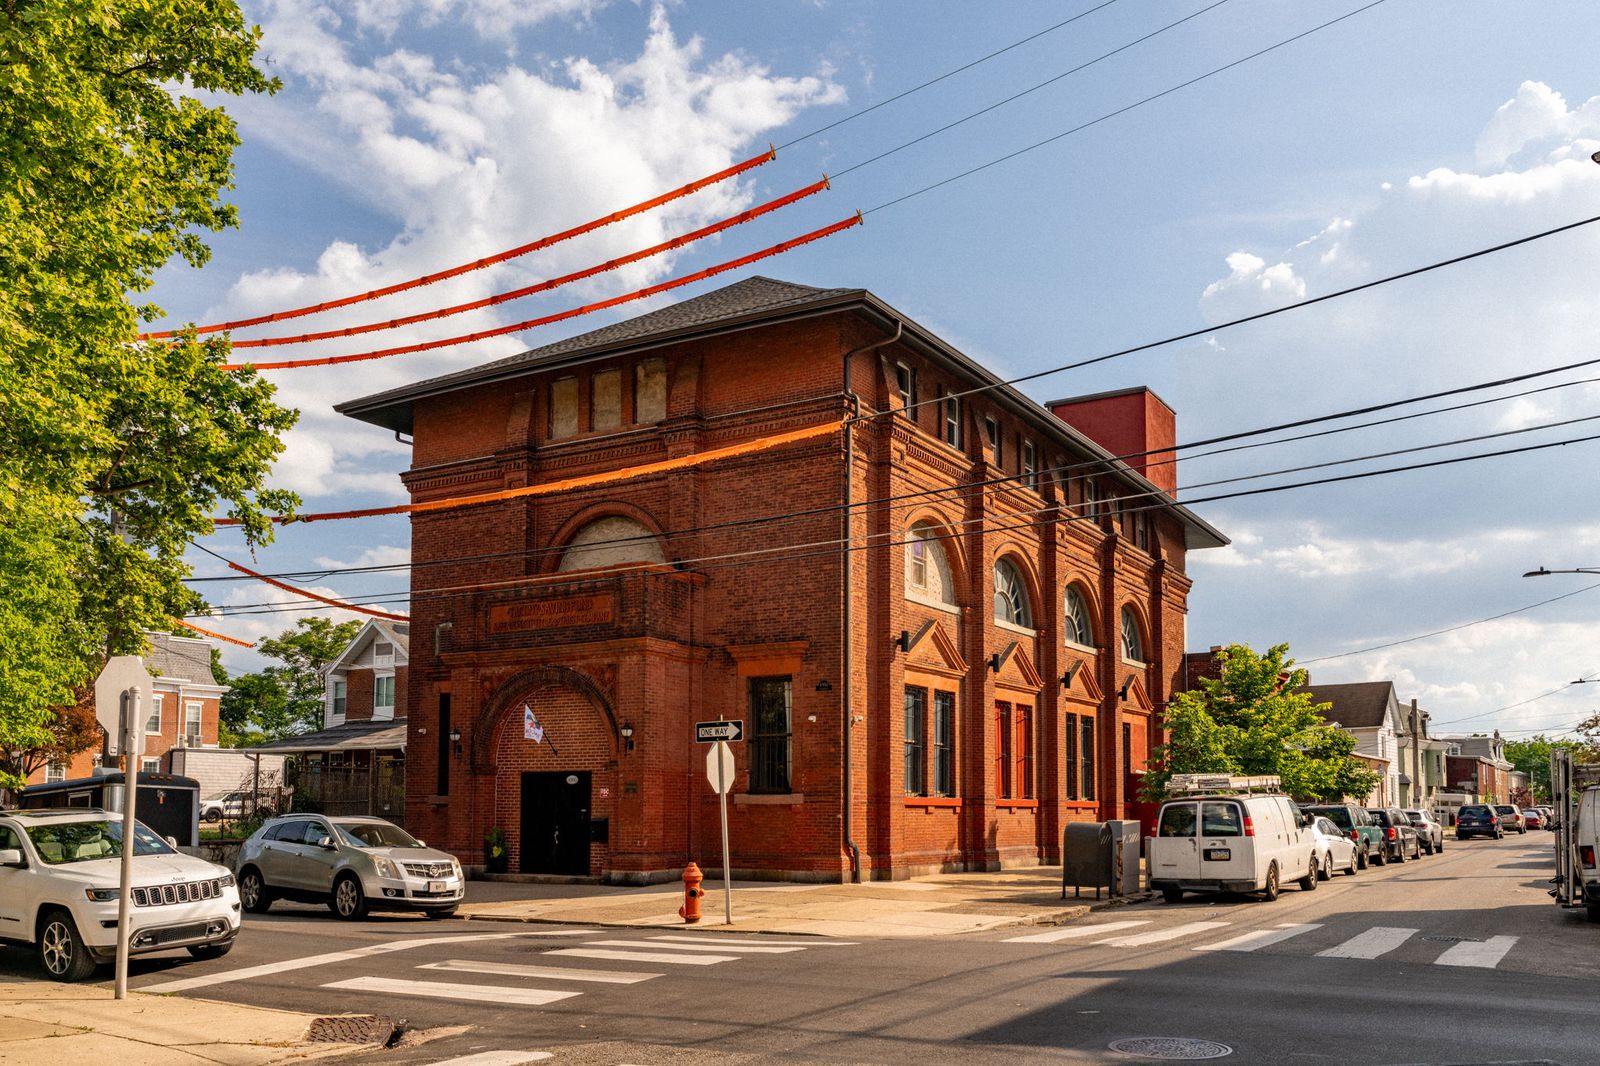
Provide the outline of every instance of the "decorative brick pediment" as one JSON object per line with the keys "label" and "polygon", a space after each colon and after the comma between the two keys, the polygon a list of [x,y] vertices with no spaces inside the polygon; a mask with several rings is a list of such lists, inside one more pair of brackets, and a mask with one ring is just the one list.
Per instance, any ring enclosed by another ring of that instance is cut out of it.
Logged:
{"label": "decorative brick pediment", "polygon": [[999,655],[999,667],[996,678],[997,686],[1036,692],[1043,688],[1043,682],[1026,651],[1019,642],[1013,642]]}
{"label": "decorative brick pediment", "polygon": [[1135,675],[1124,702],[1125,708],[1149,714],[1154,710],[1143,683],[1142,679]]}
{"label": "decorative brick pediment", "polygon": [[[1094,664],[1092,659],[1074,659],[1068,656],[1063,674],[1070,672],[1070,682],[1063,688],[1062,695],[1067,699],[1080,703],[1098,706],[1103,700],[1103,693],[1094,676]],[[1077,664],[1074,670],[1073,663]]]}
{"label": "decorative brick pediment", "polygon": [[960,653],[955,641],[936,620],[927,620],[912,636],[906,658],[906,670],[911,671],[929,673],[958,678],[964,676],[970,667]]}

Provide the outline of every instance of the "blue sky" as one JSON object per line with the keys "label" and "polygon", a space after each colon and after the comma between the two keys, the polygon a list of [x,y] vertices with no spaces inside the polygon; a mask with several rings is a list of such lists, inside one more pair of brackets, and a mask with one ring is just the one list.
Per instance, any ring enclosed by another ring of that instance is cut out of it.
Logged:
{"label": "blue sky", "polygon": [[[1600,212],[1600,72],[1592,62],[1600,11],[1593,3],[1390,0],[1298,42],[962,181],[868,215],[867,225],[750,269],[813,285],[867,287],[1003,374],[1021,374],[1253,312]],[[237,157],[241,228],[216,237],[208,267],[165,271],[154,296],[179,320],[212,320],[340,296],[493,252],[638,200],[811,131],[1099,4],[982,5],[444,0],[251,0],[245,10],[266,29],[262,53],[285,86],[276,97],[229,102],[245,139]],[[1599,442],[1435,470],[1200,506],[1236,545],[1194,555],[1189,647],[1287,641],[1302,659],[1337,655],[1506,612],[1589,584],[1582,577],[1519,578],[1532,566],[1600,566]],[[466,328],[519,320],[691,271],[877,205],[1142,99],[1363,5],[1265,0],[1120,0],[934,87],[787,148],[748,178],[532,257],[378,305],[384,317],[496,292],[627,252],[846,168],[1192,14],[1187,22],[956,129],[837,178],[833,191],[673,256],[472,318]],[[1387,288],[1028,385],[1039,399],[1147,383],[1177,409],[1182,441],[1597,357],[1600,233],[1584,230]],[[1311,664],[1320,682],[1391,678],[1443,721],[1486,713],[1600,672],[1600,591],[1423,641]],[[652,303],[472,346],[327,370],[272,373],[303,417],[276,475],[315,511],[401,500],[406,450],[380,431],[332,415],[331,403],[542,344],[666,302]],[[1536,428],[1596,413],[1600,390],[1588,384],[1436,418],[1182,464],[1180,485],[1510,429],[1523,436],[1419,454],[1408,461],[1598,433],[1594,423]],[[288,529],[256,561],[272,571],[405,558],[405,522],[372,520]],[[1522,730],[1571,725],[1593,709],[1583,686],[1468,723]],[[331,577],[315,587],[347,597],[404,588],[401,574]],[[214,627],[250,638],[278,631],[292,613],[217,618]],[[244,583],[214,597],[223,606],[277,601],[273,591]],[[408,334],[419,340],[464,331],[461,319]],[[359,308],[328,319],[339,326],[379,316]],[[211,546],[242,558],[236,539],[219,533]]]}

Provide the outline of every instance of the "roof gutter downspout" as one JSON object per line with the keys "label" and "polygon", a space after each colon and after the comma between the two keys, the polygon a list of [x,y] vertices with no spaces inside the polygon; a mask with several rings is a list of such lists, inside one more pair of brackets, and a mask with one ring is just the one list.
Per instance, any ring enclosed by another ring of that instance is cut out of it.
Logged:
{"label": "roof gutter downspout", "polygon": [[852,733],[856,718],[853,711],[852,660],[854,613],[853,609],[852,546],[854,447],[855,425],[861,410],[860,396],[852,389],[852,364],[854,356],[867,354],[898,342],[903,334],[903,320],[896,320],[895,333],[887,339],[845,352],[842,361],[842,389],[850,406],[849,415],[843,423],[845,458],[843,469],[843,508],[841,514],[841,638],[841,691],[843,759],[842,806],[842,843],[850,855],[851,879],[855,884],[861,881],[860,850],[852,836],[853,812],[853,774]]}

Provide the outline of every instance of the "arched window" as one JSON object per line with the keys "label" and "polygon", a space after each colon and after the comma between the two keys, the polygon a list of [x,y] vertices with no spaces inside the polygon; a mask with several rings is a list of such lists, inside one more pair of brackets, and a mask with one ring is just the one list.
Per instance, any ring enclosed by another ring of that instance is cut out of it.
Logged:
{"label": "arched window", "polygon": [[1065,599],[1064,630],[1066,642],[1088,647],[1094,647],[1094,638],[1090,615],[1086,599],[1078,586],[1072,585],[1067,588]]}
{"label": "arched window", "polygon": [[1121,654],[1124,659],[1137,662],[1145,662],[1145,656],[1137,616],[1131,606],[1124,606],[1121,611],[1120,623],[1121,641]]}
{"label": "arched window", "polygon": [[994,611],[996,620],[1032,629],[1031,609],[1025,583],[1015,563],[1008,559],[1000,559],[995,564],[993,573],[994,587]]}
{"label": "arched window", "polygon": [[638,520],[623,516],[610,516],[597,519],[584,526],[569,542],[558,569],[565,572],[632,563],[665,563],[665,558],[655,534]]}
{"label": "arched window", "polygon": [[936,528],[931,523],[918,523],[909,530],[905,550],[905,581],[907,597],[949,606],[955,606],[954,587],[947,558]]}

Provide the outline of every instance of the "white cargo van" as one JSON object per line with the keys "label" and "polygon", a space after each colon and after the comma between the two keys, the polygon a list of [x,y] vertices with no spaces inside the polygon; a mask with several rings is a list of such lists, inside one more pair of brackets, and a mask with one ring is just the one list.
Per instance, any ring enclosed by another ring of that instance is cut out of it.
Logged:
{"label": "white cargo van", "polygon": [[1288,797],[1278,792],[1278,778],[1175,774],[1168,786],[1169,797],[1158,814],[1156,835],[1148,842],[1151,885],[1168,903],[1178,901],[1186,891],[1261,892],[1266,900],[1276,899],[1281,883],[1295,880],[1303,890],[1312,891],[1317,887],[1318,854],[1308,820]]}
{"label": "white cargo van", "polygon": [[1556,888],[1550,892],[1560,906],[1586,909],[1589,921],[1600,922],[1600,764],[1576,764],[1569,750],[1558,748],[1551,752],[1551,785],[1556,843]]}

